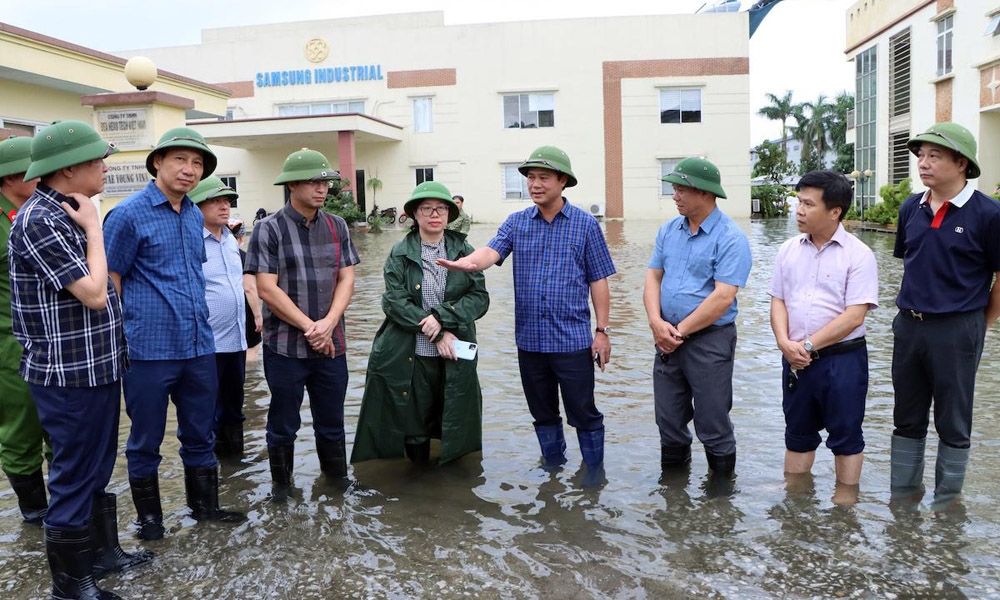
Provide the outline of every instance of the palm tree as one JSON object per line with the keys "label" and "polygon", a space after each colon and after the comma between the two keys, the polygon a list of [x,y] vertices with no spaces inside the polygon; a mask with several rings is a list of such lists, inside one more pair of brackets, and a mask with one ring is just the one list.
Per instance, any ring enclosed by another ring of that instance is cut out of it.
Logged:
{"label": "palm tree", "polygon": [[788,119],[795,116],[795,106],[792,102],[792,91],[788,90],[783,97],[779,97],[774,94],[770,93],[765,94],[771,105],[760,108],[758,114],[770,120],[777,120],[781,122],[781,131],[782,135],[781,146],[783,153],[787,159],[787,148],[786,144],[787,132],[786,124]]}
{"label": "palm tree", "polygon": [[836,117],[836,106],[829,101],[825,95],[820,94],[815,102],[804,102],[793,107],[793,116],[797,123],[792,129],[792,137],[801,142],[802,146],[800,165],[806,170],[825,167],[824,160],[825,154],[833,147],[831,139],[831,131],[835,125]]}

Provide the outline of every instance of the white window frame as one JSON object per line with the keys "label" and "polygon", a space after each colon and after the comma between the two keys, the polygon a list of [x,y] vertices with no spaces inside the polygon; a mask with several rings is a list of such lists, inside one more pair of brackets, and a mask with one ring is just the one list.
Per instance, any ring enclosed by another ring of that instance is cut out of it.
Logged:
{"label": "white window frame", "polygon": [[[704,123],[704,111],[703,92],[702,87],[682,86],[659,87],[659,120],[661,124],[672,125],[699,123]],[[685,112],[691,113],[695,110],[685,110],[685,106],[691,107],[696,97],[698,119],[689,118],[685,121]],[[664,113],[674,107],[678,112],[678,121],[664,121]]]}
{"label": "white window frame", "polygon": [[[238,192],[238,178],[236,174],[220,174],[222,175],[217,175],[224,185],[230,186],[233,190]],[[238,208],[238,197],[229,196],[229,200],[231,208]]]}
{"label": "white window frame", "polygon": [[342,101],[332,101],[301,103],[281,104],[277,105],[278,117],[303,116],[328,115],[351,113],[365,114],[365,100],[344,100]]}
{"label": "white window frame", "polygon": [[413,133],[433,133],[433,97],[428,96],[412,98],[413,116]]}
{"label": "white window frame", "polygon": [[[548,92],[546,93],[505,93],[502,97],[502,121],[504,129],[522,129],[555,128],[555,93]],[[516,123],[508,123],[507,108],[509,104],[513,104],[515,100],[518,105],[518,119]],[[541,124],[543,117],[541,113],[551,113],[551,119],[545,118],[546,124]]]}
{"label": "white window frame", "polygon": [[949,76],[953,71],[954,14],[949,14],[936,22],[936,43],[937,77]]}
{"label": "white window frame", "polygon": [[501,163],[501,178],[502,200],[510,202],[514,202],[530,200],[530,195],[527,185],[527,179],[517,170],[521,163]]}
{"label": "white window frame", "polygon": [[10,125],[14,125],[20,128],[33,128],[33,132],[32,137],[50,124],[31,120],[21,119],[6,117],[0,117],[0,128],[9,128]]}
{"label": "white window frame", "polygon": [[668,197],[672,197],[674,193],[673,184],[661,179],[673,171],[676,166],[683,158],[664,158],[659,159],[660,167],[660,196]]}
{"label": "white window frame", "polygon": [[[422,183],[429,181],[434,181],[434,168],[430,166],[425,167],[415,167],[414,170],[415,181],[415,185],[419,185]],[[429,179],[427,176],[428,172],[430,175]]]}

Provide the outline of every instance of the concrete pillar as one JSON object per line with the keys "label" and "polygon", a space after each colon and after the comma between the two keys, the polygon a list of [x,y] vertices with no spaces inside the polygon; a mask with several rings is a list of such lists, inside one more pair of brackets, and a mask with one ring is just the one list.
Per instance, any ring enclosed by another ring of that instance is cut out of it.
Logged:
{"label": "concrete pillar", "polygon": [[356,193],[355,184],[356,159],[355,136],[354,131],[338,131],[338,145],[339,171],[342,177],[348,179],[351,183],[346,189]]}

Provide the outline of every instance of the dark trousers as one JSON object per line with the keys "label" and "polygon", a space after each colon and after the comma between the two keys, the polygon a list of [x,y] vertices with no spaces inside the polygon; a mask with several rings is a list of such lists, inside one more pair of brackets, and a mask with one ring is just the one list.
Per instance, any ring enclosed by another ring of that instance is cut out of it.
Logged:
{"label": "dark trousers", "polygon": [[709,454],[724,456],[734,453],[736,449],[734,430],[729,416],[733,398],[732,377],[737,336],[736,327],[732,326],[713,330],[685,341],[677,350],[670,354],[657,353],[654,363],[653,376],[655,415],[662,446],[678,448],[692,445],[692,437],[688,425],[693,419],[696,434]]}
{"label": "dark trousers", "polygon": [[332,358],[325,357],[300,359],[283,356],[272,351],[265,344],[263,358],[265,376],[272,395],[268,412],[266,437],[268,446],[286,446],[294,443],[301,423],[300,413],[304,390],[308,390],[314,431],[317,439],[333,442],[345,439],[344,422],[344,403],[348,380],[346,354]]}
{"label": "dark trousers", "polygon": [[559,405],[559,392],[561,392],[568,423],[575,428],[582,430],[596,430],[603,427],[603,414],[596,408],[594,390],[595,386],[593,357],[589,348],[577,352],[561,353],[544,353],[530,352],[518,349],[518,358],[521,381],[529,410],[536,426],[547,426],[561,424]]}
{"label": "dark trousers", "polygon": [[900,311],[893,321],[894,346],[891,372],[894,390],[894,435],[920,440],[927,436],[930,409],[933,401],[935,427],[941,441],[955,448],[966,448],[970,446],[975,379],[983,349],[986,328],[984,312],[980,311],[957,313],[950,316],[919,321]]}
{"label": "dark trousers", "polygon": [[132,424],[126,450],[129,477],[133,479],[155,477],[162,458],[159,452],[165,433],[169,400],[175,404],[177,419],[177,437],[181,443],[180,456],[185,467],[211,467],[218,464],[214,454],[216,398],[218,387],[214,353],[194,358],[179,360],[133,360],[124,381],[126,410]]}
{"label": "dark trousers", "polygon": [[115,464],[121,399],[121,384],[117,382],[91,388],[71,388],[30,385],[42,426],[49,433],[53,456],[49,468],[48,487],[50,498],[44,525],[50,528],[79,528],[87,526],[90,518],[92,499],[95,494],[103,492],[109,481]]}
{"label": "dark trousers", "polygon": [[[0,466],[4,472],[16,475],[30,475],[42,467],[43,453],[50,458],[51,452],[47,435],[41,426],[36,407],[28,386],[19,374],[16,367],[8,368],[8,364],[0,364]],[[5,362],[0,357],[0,363]]]}
{"label": "dark trousers", "polygon": [[246,420],[243,412],[246,363],[246,351],[237,351],[239,352],[216,353],[215,357],[218,383],[218,391],[216,405],[216,432],[220,426],[239,424]]}

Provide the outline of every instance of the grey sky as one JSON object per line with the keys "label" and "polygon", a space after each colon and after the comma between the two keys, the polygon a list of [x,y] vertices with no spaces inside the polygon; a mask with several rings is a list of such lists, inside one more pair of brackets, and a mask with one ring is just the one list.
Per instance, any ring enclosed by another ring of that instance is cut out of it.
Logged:
{"label": "grey sky", "polygon": [[[700,0],[618,0],[608,3],[551,0],[542,4],[534,0],[508,0],[490,3],[480,0],[374,0],[364,3],[300,0],[296,2],[276,2],[272,0],[88,0],[84,3],[61,0],[0,0],[0,21],[108,53],[120,49],[199,44],[201,29],[267,23],[443,9],[448,24],[563,18],[674,13],[691,13],[704,3]],[[750,102],[753,113],[765,103],[765,92],[780,94],[793,89],[795,101],[815,100],[821,92],[830,98],[840,91],[854,89],[851,65],[845,61],[845,13],[852,0],[785,0],[772,10],[751,40]],[[751,118],[751,143],[780,136],[780,125],[755,117]]]}

